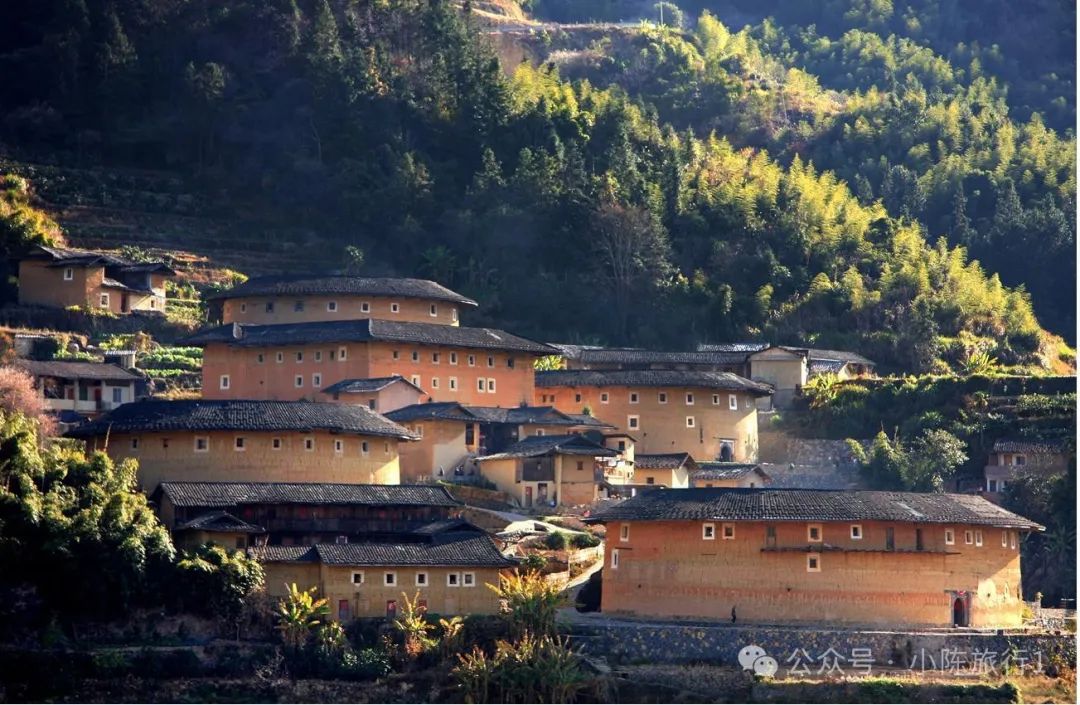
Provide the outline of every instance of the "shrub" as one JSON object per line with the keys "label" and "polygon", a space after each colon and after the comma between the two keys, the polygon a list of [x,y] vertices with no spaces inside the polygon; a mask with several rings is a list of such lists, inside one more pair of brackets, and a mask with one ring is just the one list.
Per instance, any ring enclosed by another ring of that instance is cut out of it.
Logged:
{"label": "shrub", "polygon": [[520,572],[540,572],[547,566],[547,560],[543,555],[536,553],[528,553],[521,560],[518,567]]}
{"label": "shrub", "polygon": [[599,538],[590,533],[580,533],[572,535],[571,544],[576,548],[582,549],[595,547],[599,545],[601,542]]}
{"label": "shrub", "polygon": [[566,703],[574,701],[595,682],[583,669],[579,655],[570,648],[565,640],[547,635],[539,637],[526,633],[514,642],[499,641],[491,656],[476,646],[469,654],[459,655],[459,662],[451,674],[467,702],[537,702]]}
{"label": "shrub", "polygon": [[566,532],[554,532],[547,535],[544,540],[546,547],[552,550],[566,550],[568,541]]}

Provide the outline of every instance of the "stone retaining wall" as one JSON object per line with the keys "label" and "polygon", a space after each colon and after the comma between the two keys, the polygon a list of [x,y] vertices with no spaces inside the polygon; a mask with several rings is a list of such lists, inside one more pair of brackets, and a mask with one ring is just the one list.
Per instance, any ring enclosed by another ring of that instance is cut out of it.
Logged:
{"label": "stone retaining wall", "polygon": [[824,666],[853,674],[862,663],[891,668],[925,670],[1002,670],[1008,662],[1013,669],[1023,670],[1065,664],[1076,668],[1076,635],[1005,634],[965,632],[899,632],[786,628],[780,627],[643,623],[621,622],[598,617],[595,624],[586,623],[590,617],[579,620],[569,631],[574,643],[590,655],[603,656],[616,663],[709,663],[738,666],[740,650],[753,644],[776,660],[781,675],[803,665],[815,674]]}

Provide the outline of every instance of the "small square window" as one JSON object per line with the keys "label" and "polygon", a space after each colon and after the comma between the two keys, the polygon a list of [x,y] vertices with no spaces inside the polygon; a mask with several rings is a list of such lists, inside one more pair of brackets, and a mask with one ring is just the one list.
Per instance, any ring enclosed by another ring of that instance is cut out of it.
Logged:
{"label": "small square window", "polygon": [[850,538],[853,540],[861,540],[863,536],[862,526],[858,524],[852,524],[850,527]]}
{"label": "small square window", "polygon": [[720,403],[720,395],[718,394],[713,394],[712,397],[712,404],[715,405],[719,405]]}
{"label": "small square window", "polygon": [[278,437],[272,438],[272,450],[280,450],[282,447],[282,439]]}
{"label": "small square window", "polygon": [[237,436],[234,440],[234,449],[237,451],[244,451],[246,448],[246,442],[245,437]]}
{"label": "small square window", "polygon": [[629,395],[629,403],[634,404],[639,404],[639,396],[637,392],[631,392]]}
{"label": "small square window", "polygon": [[735,537],[735,525],[730,523],[726,523],[722,525],[722,538],[725,540],[733,540]]}
{"label": "small square window", "polygon": [[364,582],[364,572],[360,571],[352,571],[352,577],[351,581],[353,585],[362,585]]}
{"label": "small square window", "polygon": [[396,573],[392,572],[385,572],[384,575],[384,586],[397,586],[397,578]]}
{"label": "small square window", "polygon": [[400,351],[396,350],[392,350],[392,359],[395,360],[399,360],[400,358]]}
{"label": "small square window", "polygon": [[304,446],[306,451],[313,451],[315,446],[314,438],[308,437],[304,439]]}
{"label": "small square window", "polygon": [[1010,549],[1017,549],[1017,532],[1013,531],[1010,534]]}
{"label": "small square window", "polygon": [[807,534],[809,542],[822,542],[822,527],[818,524],[810,524],[808,527],[808,532]]}
{"label": "small square window", "polygon": [[268,313],[273,313],[275,305],[273,301],[270,301],[265,304],[265,312]]}
{"label": "small square window", "polygon": [[451,317],[453,322],[458,322],[458,309],[455,307],[451,309]]}
{"label": "small square window", "polygon": [[326,306],[328,312],[335,312],[339,309],[336,301],[329,301]]}
{"label": "small square window", "polygon": [[256,356],[256,360],[258,364],[263,364],[265,359],[263,353],[258,353]]}
{"label": "small square window", "polygon": [[447,573],[447,586],[452,587],[460,587],[460,575],[457,573]]}
{"label": "small square window", "polygon": [[946,545],[955,545],[955,537],[954,530],[950,528],[945,530],[944,535],[944,541]]}
{"label": "small square window", "polygon": [[411,383],[416,387],[420,387],[421,383],[421,379],[419,375],[412,375],[410,379]]}
{"label": "small square window", "polygon": [[1008,531],[1001,531],[1001,546],[1006,549],[1008,545]]}
{"label": "small square window", "polygon": [[434,389],[439,389],[439,378],[435,377],[434,376],[431,380],[431,388]]}
{"label": "small square window", "polygon": [[473,355],[468,355],[467,358],[467,363],[469,367],[474,367],[475,365],[475,356]]}
{"label": "small square window", "polygon": [[335,453],[339,454],[343,452],[343,441],[340,439],[335,439],[334,443],[334,447]]}
{"label": "small square window", "polygon": [[486,391],[486,386],[484,378],[477,378],[477,388],[478,392],[483,393]]}
{"label": "small square window", "polygon": [[686,428],[694,428],[696,424],[695,417],[691,416],[686,416]]}
{"label": "small square window", "polygon": [[629,540],[630,536],[630,525],[626,523],[620,524],[620,541],[624,542]]}
{"label": "small square window", "polygon": [[580,403],[582,400],[582,396],[580,393],[576,393],[575,396],[575,403]]}
{"label": "small square window", "polygon": [[247,304],[245,303],[241,303],[240,306],[240,312],[242,313],[246,313],[247,309]]}
{"label": "small square window", "polygon": [[284,359],[284,353],[280,351],[276,353],[276,362],[279,363],[283,363]]}
{"label": "small square window", "polygon": [[302,363],[304,359],[304,356],[302,351],[297,351],[295,354],[295,361],[298,363]]}
{"label": "small square window", "polygon": [[417,572],[415,578],[415,582],[416,586],[424,587],[428,586],[428,574],[425,572]]}
{"label": "small square window", "polygon": [[304,300],[298,300],[294,302],[294,312],[300,312],[304,311],[305,305]]}
{"label": "small square window", "polygon": [[431,304],[429,310],[429,314],[431,317],[435,317],[438,315],[437,306],[436,304]]}
{"label": "small square window", "polygon": [[109,294],[105,293],[101,293],[99,300],[99,306],[103,308],[108,308],[110,303]]}
{"label": "small square window", "polygon": [[619,561],[620,555],[619,549],[613,549],[611,552],[611,568],[616,571],[619,567]]}
{"label": "small square window", "polygon": [[455,391],[458,389],[457,384],[457,377],[449,377],[448,380],[448,386],[450,390]]}
{"label": "small square window", "polygon": [[195,452],[199,452],[204,453],[209,451],[209,438],[204,436],[196,436],[194,440],[194,448]]}
{"label": "small square window", "polygon": [[347,358],[347,348],[343,347],[338,349],[338,359],[341,361],[345,361]]}
{"label": "small square window", "polygon": [[475,587],[476,584],[475,579],[475,574],[471,572],[467,572],[462,574],[462,583],[464,587]]}
{"label": "small square window", "polygon": [[515,366],[515,359],[511,357],[507,357],[507,367],[513,369]]}
{"label": "small square window", "polygon": [[369,445],[367,441],[362,441],[361,444],[361,452],[364,456],[369,454]]}
{"label": "small square window", "polygon": [[970,530],[965,530],[964,535],[966,545],[972,545],[974,542],[974,533]]}
{"label": "small square window", "polygon": [[728,394],[728,400],[729,410],[738,410],[738,397],[734,394]]}
{"label": "small square window", "polygon": [[64,277],[63,275],[64,280],[69,281],[73,280],[74,276],[74,272],[73,268],[65,268],[64,273]]}
{"label": "small square window", "polygon": [[411,353],[411,360],[416,363],[420,362],[419,361],[419,352],[415,350],[414,349]]}
{"label": "small square window", "polygon": [[451,352],[449,355],[449,361],[451,365],[458,365],[458,356],[456,352]]}
{"label": "small square window", "polygon": [[433,364],[439,364],[440,362],[440,353],[436,352],[432,354],[432,360]]}
{"label": "small square window", "polygon": [[975,535],[975,545],[981,547],[983,544],[983,532],[980,530],[976,530]]}
{"label": "small square window", "polygon": [[226,374],[220,376],[220,389],[225,390],[230,389],[230,376]]}
{"label": "small square window", "polygon": [[369,313],[371,309],[370,302],[365,301],[360,303],[360,309],[362,313]]}
{"label": "small square window", "polygon": [[820,554],[808,554],[807,559],[807,572],[820,572],[821,568],[820,563]]}
{"label": "small square window", "polygon": [[694,405],[694,395],[691,393],[687,393],[686,396],[686,405]]}
{"label": "small square window", "polygon": [[666,404],[668,400],[667,393],[665,392],[658,392],[658,403],[662,404]]}
{"label": "small square window", "polygon": [[320,388],[322,380],[320,375],[322,374],[316,373],[312,375],[312,386],[316,388]]}
{"label": "small square window", "polygon": [[139,447],[139,438],[134,436],[131,440],[130,446],[132,450],[137,450]]}
{"label": "small square window", "polygon": [[704,523],[702,526],[702,536],[703,540],[715,540],[715,523]]}
{"label": "small square window", "polygon": [[492,378],[488,378],[487,383],[487,389],[490,394],[496,392],[496,380]]}
{"label": "small square window", "polygon": [[639,416],[633,415],[628,417],[628,428],[634,430],[639,429]]}
{"label": "small square window", "polygon": [[390,304],[390,309],[391,313],[399,313],[400,309],[400,305],[399,304],[395,302]]}
{"label": "small square window", "polygon": [[487,359],[487,367],[492,368],[495,366],[495,360],[494,356],[488,356]]}
{"label": "small square window", "polygon": [[294,381],[295,387],[302,388],[304,384],[304,379],[302,375],[296,375]]}
{"label": "small square window", "polygon": [[609,394],[605,392],[600,394],[600,403],[605,404],[609,403]]}

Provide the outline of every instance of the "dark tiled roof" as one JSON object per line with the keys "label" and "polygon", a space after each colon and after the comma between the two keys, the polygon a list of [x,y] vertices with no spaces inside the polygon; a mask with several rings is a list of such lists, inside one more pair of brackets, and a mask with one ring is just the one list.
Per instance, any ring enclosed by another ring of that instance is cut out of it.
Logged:
{"label": "dark tiled roof", "polygon": [[503,568],[514,566],[516,562],[502,555],[487,534],[453,531],[434,536],[430,542],[373,542],[338,544],[320,544],[315,547],[321,561],[329,565],[358,566],[447,566]]}
{"label": "dark tiled roof", "polygon": [[115,364],[106,363],[69,361],[55,360],[49,361],[19,360],[15,361],[13,365],[22,369],[37,377],[55,377],[71,379],[86,379],[120,381],[134,381],[143,378]]}
{"label": "dark tiled roof", "polygon": [[109,432],[202,431],[281,431],[308,432],[316,430],[344,433],[414,439],[413,435],[404,428],[364,406],[358,405],[293,401],[199,400],[147,400],[125,404],[105,415],[68,433],[70,437],[82,438],[97,436]]}
{"label": "dark tiled roof", "polygon": [[430,402],[407,406],[387,412],[387,417],[396,422],[403,423],[420,420],[438,420],[459,421],[465,423],[486,423],[519,425],[528,424],[552,426],[583,426],[582,422],[549,406],[535,407],[497,407],[465,406],[455,402]]}
{"label": "dark tiled roof", "polygon": [[520,425],[524,424],[547,425],[580,426],[580,423],[550,406],[528,407],[492,407],[466,406],[466,410],[483,421],[489,423],[509,424]]}
{"label": "dark tiled roof", "polygon": [[536,387],[570,386],[575,387],[591,386],[660,387],[688,387],[747,392],[759,396],[769,396],[772,392],[768,385],[752,381],[727,372],[666,370],[561,370],[536,372]]}
{"label": "dark tiled roof", "polygon": [[808,373],[813,374],[839,373],[847,363],[839,360],[823,360],[811,359],[808,365]]}
{"label": "dark tiled roof", "polygon": [[719,480],[738,479],[756,471],[766,478],[770,477],[759,465],[751,463],[730,463],[706,461],[699,464],[699,469],[692,474],[693,479],[712,480]]}
{"label": "dark tiled roof", "polygon": [[733,343],[699,344],[696,349],[701,352],[716,352],[741,353],[745,355],[754,352],[758,352],[767,348],[770,344],[763,342],[737,342]]}
{"label": "dark tiled roof", "polygon": [[598,428],[608,428],[606,429],[617,428],[613,425],[605,422],[589,414],[565,414],[575,421],[577,426],[586,426]]}
{"label": "dark tiled roof", "polygon": [[171,274],[176,273],[162,261],[147,262],[140,262],[104,252],[71,248],[63,248],[43,246],[39,246],[27,256],[27,259],[37,259],[48,260],[56,266],[103,266],[116,267],[125,272],[154,272],[159,271]]}
{"label": "dark tiled roof", "polygon": [[634,365],[664,364],[707,365],[740,365],[746,360],[746,354],[741,352],[711,351],[684,352],[676,351],[658,351],[631,349],[584,349],[575,359],[582,364],[611,364]]}
{"label": "dark tiled roof", "polygon": [[838,361],[846,363],[852,363],[872,366],[876,364],[871,360],[854,352],[824,349],[809,348],[805,350],[807,351],[810,362],[821,361]]}
{"label": "dark tiled roof", "polygon": [[230,507],[248,504],[285,504],[460,507],[461,503],[453,498],[444,487],[428,485],[388,485],[317,483],[241,483],[219,482],[163,482],[159,489],[176,507]]}
{"label": "dark tiled roof", "polygon": [[423,536],[431,536],[452,531],[478,533],[482,534],[486,533],[483,529],[464,519],[458,518],[452,518],[432,522],[421,526],[411,531],[411,533]]}
{"label": "dark tiled roof", "polygon": [[387,412],[387,418],[399,423],[406,423],[421,420],[438,420],[455,421],[465,423],[474,423],[478,421],[477,417],[470,413],[458,402],[431,402],[406,406]]}
{"label": "dark tiled roof", "polygon": [[395,383],[400,382],[412,387],[418,391],[424,393],[422,389],[400,375],[388,377],[345,379],[326,387],[321,391],[325,394],[346,393],[372,393],[380,391]]}
{"label": "dark tiled roof", "polygon": [[439,346],[520,352],[539,355],[553,354],[553,350],[547,346],[497,329],[467,327],[373,319],[281,324],[253,325],[234,323],[203,330],[186,339],[182,344],[197,345],[220,343],[242,347],[255,347],[328,343],[383,341]]}
{"label": "dark tiled roof", "polygon": [[254,296],[335,295],[364,295],[384,297],[416,298],[430,300],[447,301],[469,306],[477,306],[476,302],[433,281],[423,279],[332,275],[324,276],[262,277],[251,279],[231,289],[216,293],[207,299],[227,299]]}
{"label": "dark tiled roof", "polygon": [[317,562],[319,558],[315,546],[260,546],[248,548],[248,555],[264,563],[291,562]]}
{"label": "dark tiled roof", "polygon": [[622,520],[755,521],[848,521],[871,520],[943,524],[970,524],[1042,530],[1040,525],[1003,509],[978,496],[970,495],[861,491],[806,490],[789,489],[697,488],[647,492],[598,512],[593,518],[598,521]]}
{"label": "dark tiled roof", "polygon": [[681,453],[655,454],[639,454],[635,453],[634,460],[635,469],[675,469],[681,467],[689,462],[692,466],[695,463],[689,453]]}
{"label": "dark tiled roof", "polygon": [[264,529],[246,522],[224,511],[213,511],[201,515],[189,521],[176,526],[175,530],[179,531],[186,530],[197,530],[232,533],[262,533]]}
{"label": "dark tiled roof", "polygon": [[553,453],[568,455],[583,455],[597,457],[615,457],[618,453],[577,434],[554,436],[531,436],[514,443],[499,453],[481,457],[476,460],[491,460],[517,458],[538,457]]}
{"label": "dark tiled roof", "polygon": [[992,452],[1007,453],[1058,454],[1065,452],[1068,444],[1062,439],[1036,439],[1005,438],[995,441]]}

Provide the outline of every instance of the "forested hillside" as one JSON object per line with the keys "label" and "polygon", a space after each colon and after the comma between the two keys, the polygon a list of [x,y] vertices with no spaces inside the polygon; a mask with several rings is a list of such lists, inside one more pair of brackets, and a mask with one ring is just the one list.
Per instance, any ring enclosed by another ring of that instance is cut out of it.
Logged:
{"label": "forested hillside", "polygon": [[[1022,20],[1054,37],[1038,51],[987,19],[985,5],[840,1],[807,15],[791,14],[787,3],[687,3],[686,28],[649,26],[577,47],[573,36],[538,35],[530,40],[546,61],[503,72],[478,18],[442,0],[12,0],[0,11],[0,135],[3,151],[14,161],[166,170],[181,175],[203,209],[275,232],[314,232],[327,253],[363,248],[367,273],[422,274],[485,302],[474,323],[492,322],[541,339],[682,347],[701,341],[754,337],[857,348],[891,368],[960,370],[984,353],[1001,365],[1057,364],[1062,348],[1043,328],[1072,337],[1075,312],[1073,68],[1062,56],[1057,32],[1072,25],[1074,8],[1045,2]],[[557,4],[536,0],[533,11],[559,20]],[[612,1],[596,14],[621,20],[625,8]],[[951,25],[939,19],[950,12],[967,20]]]}

